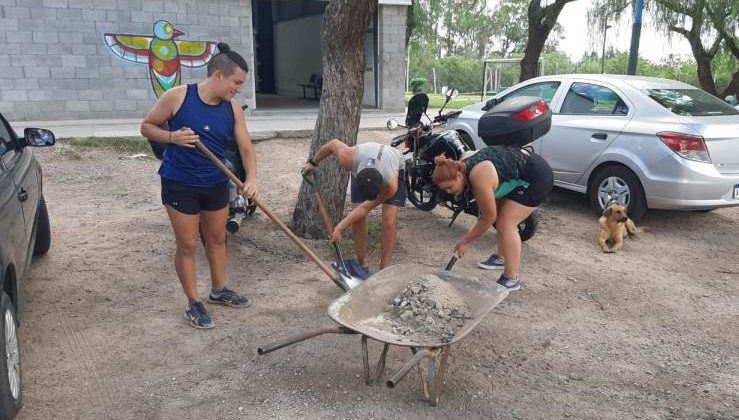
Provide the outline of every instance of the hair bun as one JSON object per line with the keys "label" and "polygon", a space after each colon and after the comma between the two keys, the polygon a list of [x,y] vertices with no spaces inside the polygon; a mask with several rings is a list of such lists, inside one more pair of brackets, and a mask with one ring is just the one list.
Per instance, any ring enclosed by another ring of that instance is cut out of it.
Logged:
{"label": "hair bun", "polygon": [[217,45],[217,47],[220,53],[226,53],[230,52],[230,48],[228,44],[223,42],[218,42]]}

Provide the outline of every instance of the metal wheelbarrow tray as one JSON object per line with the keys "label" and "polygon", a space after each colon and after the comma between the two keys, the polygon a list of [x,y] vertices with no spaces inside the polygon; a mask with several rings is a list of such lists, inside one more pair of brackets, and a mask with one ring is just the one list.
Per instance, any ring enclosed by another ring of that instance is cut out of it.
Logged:
{"label": "metal wheelbarrow tray", "polygon": [[[365,282],[336,299],[328,308],[328,316],[340,325],[302,333],[260,347],[257,352],[262,355],[316,336],[330,333],[347,334],[361,334],[361,340],[365,383],[369,385],[380,383],[384,372],[387,353],[390,345],[409,347],[413,355],[385,384],[391,389],[417,364],[425,398],[434,406],[438,404],[451,344],[463,338],[478,325],[483,318],[508,295],[508,291],[498,286],[494,281],[465,277],[443,270],[431,270],[427,267],[415,264],[400,264],[385,268],[369,277]],[[470,315],[450,339],[412,340],[395,331],[390,323],[383,323],[381,315],[396,297],[411,283],[427,274],[434,274],[452,286],[465,301],[470,311]],[[370,371],[367,338],[371,338],[384,344],[373,380]],[[423,361],[427,365],[424,370]]]}

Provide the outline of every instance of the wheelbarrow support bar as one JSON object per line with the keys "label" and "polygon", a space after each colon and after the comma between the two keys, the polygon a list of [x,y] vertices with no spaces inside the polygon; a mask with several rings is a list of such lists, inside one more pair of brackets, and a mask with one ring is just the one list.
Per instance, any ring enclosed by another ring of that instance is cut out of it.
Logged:
{"label": "wheelbarrow support bar", "polygon": [[388,388],[394,388],[405,376],[413,367],[417,365],[419,361],[425,357],[432,356],[432,352],[439,350],[425,349],[421,349],[415,353],[413,357],[406,362],[387,382],[386,384]]}

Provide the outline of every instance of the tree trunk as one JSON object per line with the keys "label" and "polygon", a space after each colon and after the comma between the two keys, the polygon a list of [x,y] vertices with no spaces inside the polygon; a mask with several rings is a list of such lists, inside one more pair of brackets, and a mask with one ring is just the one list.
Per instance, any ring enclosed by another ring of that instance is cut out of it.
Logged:
{"label": "tree trunk", "polygon": [[[306,158],[314,155],[320,147],[332,139],[337,138],[351,146],[356,144],[359,126],[364,85],[365,57],[364,47],[369,25],[378,7],[378,0],[332,0],[326,7],[322,20],[321,37],[323,77],[323,86],[316,126],[314,130],[309,154]],[[339,168],[336,159],[332,157],[321,162],[317,175],[320,193],[335,224],[342,218],[345,201],[349,173]],[[310,238],[328,238],[327,231],[314,200],[312,188],[307,183],[302,182],[292,220],[292,227],[296,234]]]}
{"label": "tree trunk", "polygon": [[525,81],[538,75],[538,68],[540,55],[543,50],[548,37],[556,22],[560,13],[566,4],[575,0],[557,0],[542,9],[541,4],[541,0],[531,0],[528,10],[528,37],[524,55],[520,64],[521,69],[519,82]]}
{"label": "tree trunk", "polygon": [[700,85],[703,90],[715,96],[717,95],[717,91],[715,83],[712,72],[711,65],[712,57],[704,55],[700,57],[696,57],[697,71],[698,80]]}
{"label": "tree trunk", "polygon": [[733,75],[732,80],[725,90],[719,94],[719,98],[724,99],[726,96],[733,95],[739,99],[739,69]]}

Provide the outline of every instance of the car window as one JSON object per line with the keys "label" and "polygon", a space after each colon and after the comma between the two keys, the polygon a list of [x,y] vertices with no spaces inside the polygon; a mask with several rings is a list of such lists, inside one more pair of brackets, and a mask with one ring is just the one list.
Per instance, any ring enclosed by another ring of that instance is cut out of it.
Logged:
{"label": "car window", "polygon": [[9,131],[9,129],[6,125],[5,122],[0,119],[0,158],[7,164],[9,164],[15,154],[13,139],[13,137]]}
{"label": "car window", "polygon": [[503,100],[523,96],[534,96],[543,99],[549,105],[561,83],[557,81],[549,81],[547,82],[537,83],[523,87],[505,96]]}
{"label": "car window", "polygon": [[728,104],[700,89],[647,89],[645,92],[650,98],[677,115],[694,116],[737,115],[739,115],[739,112]]}
{"label": "car window", "polygon": [[564,99],[560,112],[562,114],[589,115],[624,115],[628,114],[629,109],[625,102],[614,92],[610,89],[606,87],[598,85],[586,83],[573,83]]}

